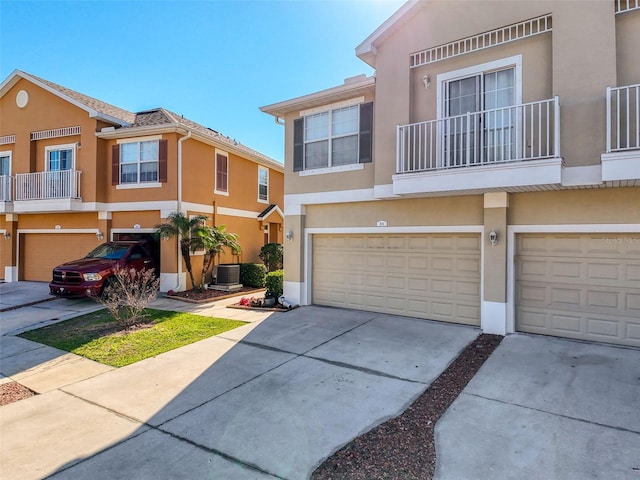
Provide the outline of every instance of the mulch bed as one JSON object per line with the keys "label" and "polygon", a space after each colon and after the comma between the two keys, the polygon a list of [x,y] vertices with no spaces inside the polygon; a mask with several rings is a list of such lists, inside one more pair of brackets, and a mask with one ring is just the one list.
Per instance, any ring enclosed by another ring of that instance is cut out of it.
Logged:
{"label": "mulch bed", "polygon": [[36,393],[20,384],[16,382],[9,382],[7,383],[0,384],[0,406],[6,405],[20,400],[34,396]]}
{"label": "mulch bed", "polygon": [[312,480],[432,480],[435,471],[436,457],[434,434],[435,424],[468,383],[499,344],[503,337],[497,335],[481,334],[470,344],[409,408],[399,416],[380,425],[352,441],[323,462],[312,475]]}
{"label": "mulch bed", "polygon": [[204,303],[212,301],[220,300],[237,296],[242,295],[260,293],[264,292],[264,288],[260,289],[253,287],[241,287],[243,288],[230,292],[210,289],[206,290],[197,290],[193,289],[180,292],[174,292],[170,294],[167,294],[168,297],[195,303]]}

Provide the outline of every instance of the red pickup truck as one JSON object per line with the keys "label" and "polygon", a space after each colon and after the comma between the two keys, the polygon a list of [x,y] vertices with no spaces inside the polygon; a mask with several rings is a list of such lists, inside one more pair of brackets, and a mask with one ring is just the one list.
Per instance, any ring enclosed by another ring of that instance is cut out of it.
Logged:
{"label": "red pickup truck", "polygon": [[49,286],[51,295],[63,297],[84,297],[101,295],[103,290],[109,283],[114,273],[114,269],[117,265],[138,270],[154,268],[154,262],[152,254],[143,241],[115,241],[101,244],[82,259],[74,260],[58,266],[53,269],[53,279]]}

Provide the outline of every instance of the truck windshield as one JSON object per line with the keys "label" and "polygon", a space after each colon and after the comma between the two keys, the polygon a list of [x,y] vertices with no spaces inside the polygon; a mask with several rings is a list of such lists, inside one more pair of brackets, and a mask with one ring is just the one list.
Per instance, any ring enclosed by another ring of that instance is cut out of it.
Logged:
{"label": "truck windshield", "polygon": [[100,258],[114,260],[119,260],[125,255],[129,248],[129,246],[125,245],[102,244],[88,254],[85,258]]}

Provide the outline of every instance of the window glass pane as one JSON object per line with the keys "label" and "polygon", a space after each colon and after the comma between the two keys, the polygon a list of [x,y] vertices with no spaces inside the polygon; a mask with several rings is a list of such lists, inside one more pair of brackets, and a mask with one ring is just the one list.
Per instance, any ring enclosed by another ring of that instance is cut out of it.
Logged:
{"label": "window glass pane", "polygon": [[353,106],[334,110],[332,113],[332,136],[357,133],[358,129],[358,120],[359,106]]}
{"label": "window glass pane", "polygon": [[317,114],[305,117],[305,141],[310,141],[329,137],[328,136],[328,111],[323,113]]}
{"label": "window glass pane", "polygon": [[262,184],[266,185],[268,181],[268,174],[267,170],[263,169],[259,169],[259,183]]}
{"label": "window glass pane", "polygon": [[73,150],[69,149],[59,151],[60,157],[60,170],[71,170],[73,165],[72,166],[73,160]]}
{"label": "window glass pane", "polygon": [[352,164],[358,163],[358,136],[356,135],[334,139],[332,140],[332,166]]}
{"label": "window glass pane", "polygon": [[10,157],[8,156],[3,156],[1,157],[0,158],[0,175],[6,176],[10,175]]}
{"label": "window glass pane", "polygon": [[158,177],[157,173],[158,173],[158,162],[147,162],[140,164],[140,182],[153,182],[157,181]]}
{"label": "window glass pane", "polygon": [[139,143],[126,143],[120,145],[120,163],[129,163],[138,162]]}
{"label": "window glass pane", "polygon": [[267,200],[268,190],[267,185],[263,184],[260,184],[259,187],[259,199],[263,200]]}
{"label": "window glass pane", "polygon": [[140,143],[140,161],[145,161],[158,160],[159,156],[159,141],[146,141]]}
{"label": "window glass pane", "polygon": [[138,164],[129,164],[127,165],[121,165],[121,183],[138,183]]}
{"label": "window glass pane", "polygon": [[314,142],[305,145],[305,169],[311,169],[327,167],[328,165],[328,141],[323,141],[319,142]]}

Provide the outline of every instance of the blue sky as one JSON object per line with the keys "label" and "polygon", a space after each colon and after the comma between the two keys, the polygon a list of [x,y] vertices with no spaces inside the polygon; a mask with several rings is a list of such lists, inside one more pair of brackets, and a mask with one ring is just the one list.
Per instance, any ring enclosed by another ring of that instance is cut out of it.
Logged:
{"label": "blue sky", "polygon": [[279,161],[284,161],[283,127],[275,124],[273,118],[259,111],[259,107],[342,84],[345,78],[364,73],[371,76],[373,70],[355,56],[354,48],[399,8],[405,0],[310,0],[96,1],[22,1],[0,0],[0,77],[4,80],[15,68],[25,71],[131,111],[139,111],[161,106],[223,133]]}

